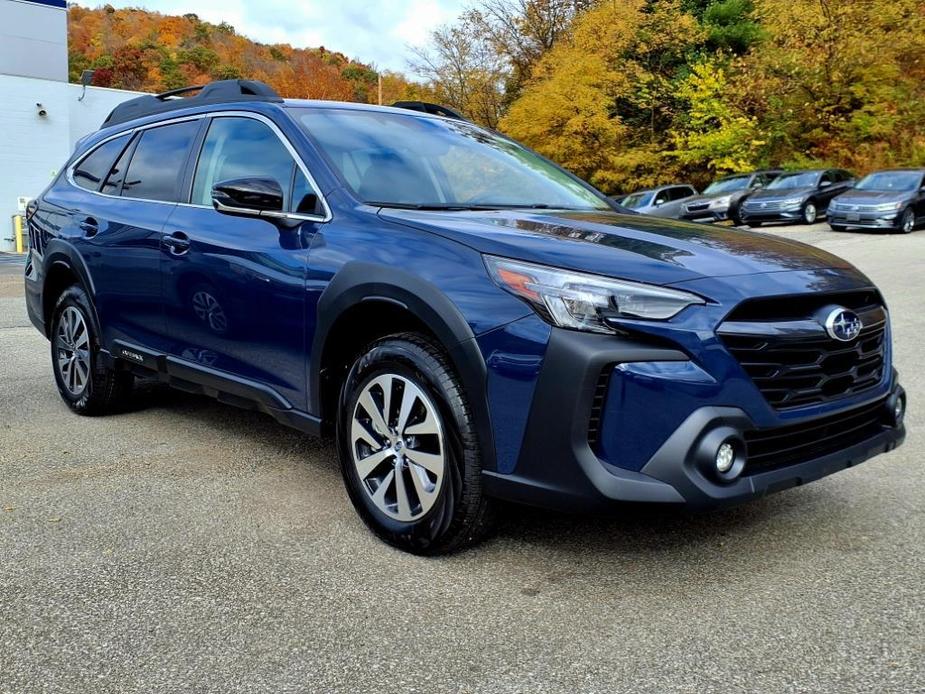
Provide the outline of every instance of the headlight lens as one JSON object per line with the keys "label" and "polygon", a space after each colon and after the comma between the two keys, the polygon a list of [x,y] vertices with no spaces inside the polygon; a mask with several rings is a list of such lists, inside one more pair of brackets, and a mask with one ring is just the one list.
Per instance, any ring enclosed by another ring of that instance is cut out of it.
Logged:
{"label": "headlight lens", "polygon": [[727,208],[731,203],[731,195],[727,195],[716,199],[710,203],[709,207],[714,209],[719,208]]}
{"label": "headlight lens", "polygon": [[785,207],[789,207],[802,205],[803,201],[803,197],[796,197],[785,199],[781,201],[781,206]]}
{"label": "headlight lens", "polygon": [[560,327],[599,333],[612,333],[616,331],[605,323],[605,319],[620,317],[665,320],[674,316],[687,306],[706,303],[701,297],[685,292],[656,286],[613,279],[486,255],[484,259],[489,273],[498,285],[529,303],[544,319]]}
{"label": "headlight lens", "polygon": [[897,210],[904,204],[901,202],[891,202],[887,203],[878,204],[874,206],[874,210],[882,212],[887,212]]}

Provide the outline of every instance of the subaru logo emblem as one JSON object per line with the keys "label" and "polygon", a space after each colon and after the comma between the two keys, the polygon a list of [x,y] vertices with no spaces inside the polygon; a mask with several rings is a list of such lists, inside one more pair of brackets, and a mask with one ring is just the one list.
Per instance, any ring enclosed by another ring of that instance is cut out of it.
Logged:
{"label": "subaru logo emblem", "polygon": [[862,327],[862,323],[860,317],[852,311],[841,307],[832,310],[825,319],[824,325],[825,329],[829,336],[836,340],[844,342],[850,342],[857,338],[861,331]]}

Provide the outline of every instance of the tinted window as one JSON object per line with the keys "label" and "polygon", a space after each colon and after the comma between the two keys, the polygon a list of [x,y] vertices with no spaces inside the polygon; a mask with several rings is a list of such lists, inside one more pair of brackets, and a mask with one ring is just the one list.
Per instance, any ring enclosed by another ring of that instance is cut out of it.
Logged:
{"label": "tinted window", "polygon": [[118,195],[127,168],[132,154],[133,147],[130,144],[122,153],[119,158],[110,169],[109,174],[102,188],[102,192],[111,195]]}
{"label": "tinted window", "polygon": [[650,204],[652,199],[652,192],[644,192],[642,193],[634,193],[624,198],[620,203],[623,206],[632,209],[639,208]]}
{"label": "tinted window", "polygon": [[290,211],[302,214],[323,215],[323,211],[318,196],[299,167],[295,167],[293,186],[292,203]]}
{"label": "tinted window", "polygon": [[129,140],[129,135],[124,135],[109,141],[100,146],[83,159],[75,168],[73,172],[73,181],[81,187],[89,190],[98,191],[103,180],[107,175],[114,160],[118,156]]}
{"label": "tinted window", "polygon": [[189,149],[199,127],[199,121],[186,121],[170,125],[157,127],[143,131],[128,168],[122,190],[122,196],[151,200],[170,201],[178,201],[178,186]]}
{"label": "tinted window", "polygon": [[804,173],[785,174],[781,175],[768,185],[768,189],[791,189],[816,187],[819,181],[820,175],[818,172],[802,172]]}
{"label": "tinted window", "polygon": [[[259,121],[248,118],[220,117],[212,121],[200,155],[193,186],[192,203],[211,206],[211,190],[216,183],[239,178],[268,178],[277,181],[284,192],[284,209],[293,211],[290,201],[294,198],[290,193],[297,167],[292,156],[271,128]],[[299,171],[300,178],[295,181],[299,188],[296,194],[295,208],[311,204],[313,212],[315,201],[306,202],[305,198],[311,193],[307,182]]]}
{"label": "tinted window", "polygon": [[695,191],[691,187],[687,186],[683,186],[670,189],[669,200],[677,200],[685,198],[694,195]]}

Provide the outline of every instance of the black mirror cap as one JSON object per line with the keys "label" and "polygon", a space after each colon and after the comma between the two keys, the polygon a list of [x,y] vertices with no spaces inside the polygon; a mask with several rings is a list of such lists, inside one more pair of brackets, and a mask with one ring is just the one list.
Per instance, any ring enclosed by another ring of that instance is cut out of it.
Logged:
{"label": "black mirror cap", "polygon": [[284,194],[279,182],[271,178],[239,178],[219,182],[214,185],[211,192],[212,201],[215,208],[221,212],[258,215],[264,212],[283,212]]}

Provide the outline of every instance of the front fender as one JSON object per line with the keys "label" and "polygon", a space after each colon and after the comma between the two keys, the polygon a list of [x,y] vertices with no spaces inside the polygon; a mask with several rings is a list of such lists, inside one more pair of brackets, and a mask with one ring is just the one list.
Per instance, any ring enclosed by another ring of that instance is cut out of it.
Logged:
{"label": "front fender", "polygon": [[320,296],[317,308],[317,322],[310,355],[309,395],[310,411],[321,412],[321,369],[324,346],[332,328],[344,312],[364,301],[377,300],[392,302],[411,312],[427,326],[445,348],[468,396],[479,439],[483,445],[484,466],[488,469],[495,469],[495,456],[487,393],[487,372],[485,363],[469,324],[449,298],[434,285],[418,276],[395,268],[357,261],[348,263],[342,267]]}

